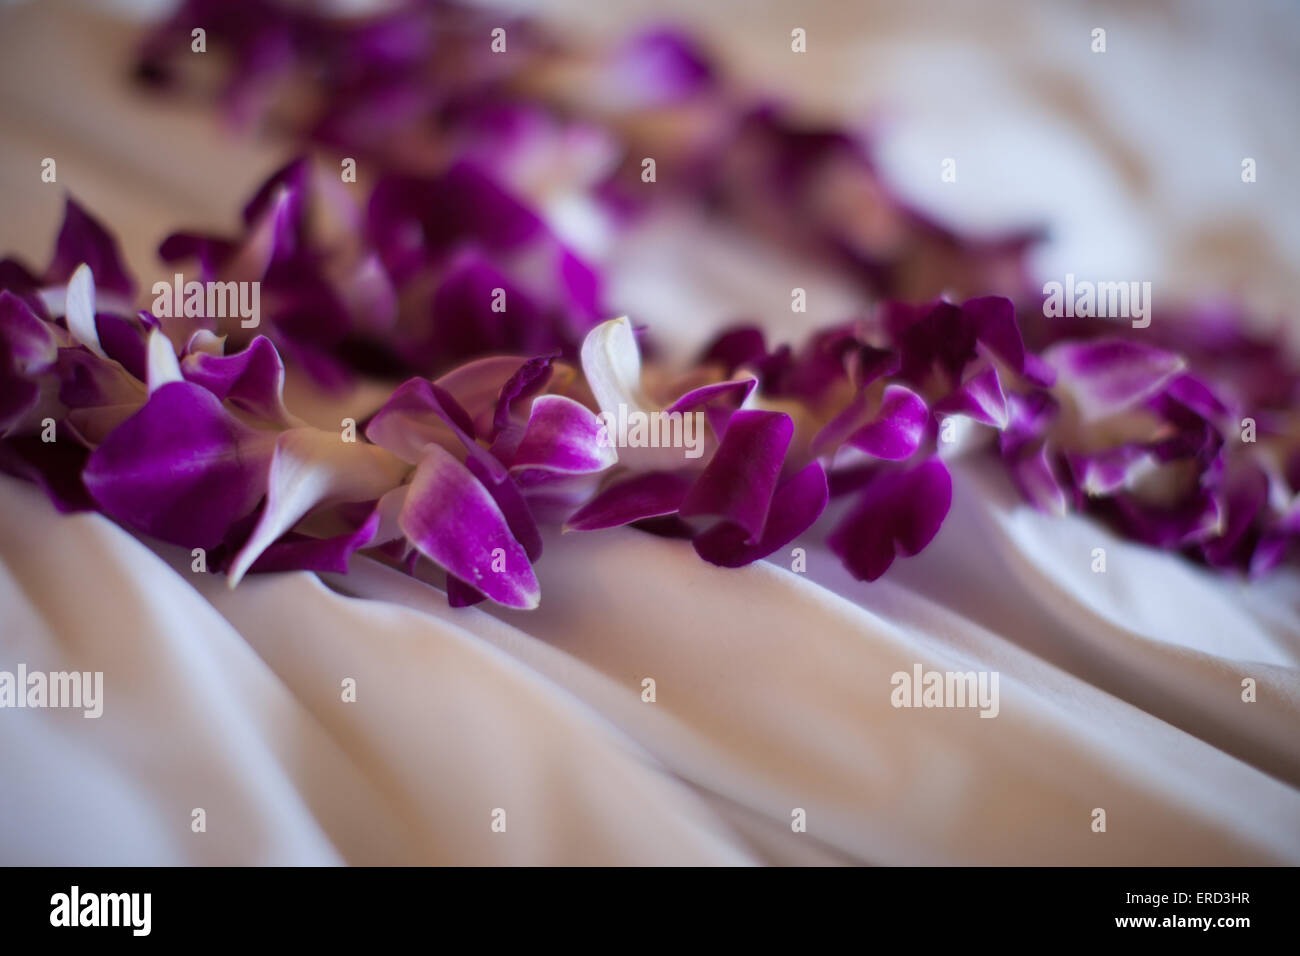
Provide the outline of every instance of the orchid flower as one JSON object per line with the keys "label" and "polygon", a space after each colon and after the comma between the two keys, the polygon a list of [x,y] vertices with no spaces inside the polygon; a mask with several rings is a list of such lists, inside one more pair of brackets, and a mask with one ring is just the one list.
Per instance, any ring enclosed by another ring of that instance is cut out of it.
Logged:
{"label": "orchid flower", "polygon": [[537,354],[557,349],[572,355],[581,337],[603,312],[601,281],[596,269],[562,240],[541,216],[479,164],[462,160],[435,177],[385,176],[374,186],[366,213],[366,234],[399,291],[431,287],[431,297],[409,296],[398,333],[411,367],[423,369],[497,353]]}
{"label": "orchid flower", "polygon": [[[566,395],[543,393],[548,384],[573,383],[571,370],[555,376],[554,356],[531,359],[491,359],[457,370],[435,384],[417,379],[400,388],[370,422],[368,432],[382,443],[349,442],[340,433],[308,426],[288,412],[283,403],[284,365],[271,340],[259,335],[243,351],[224,355],[224,340],[203,327],[193,331],[179,355],[156,318],[145,312],[135,321],[97,311],[94,273],[84,263],[74,270],[64,296],[67,329],[42,318],[12,290],[0,293],[5,369],[4,435],[32,427],[34,415],[52,412],[87,454],[77,468],[90,502],[124,524],[173,544],[222,551],[232,587],[250,570],[291,567],[344,571],[351,552],[405,536],[409,546],[447,569],[457,604],[489,597],[509,606],[534,607],[539,597],[530,562],[540,554],[541,541],[527,498],[544,499],[567,481],[584,479],[609,467],[618,458],[614,449],[600,445],[596,415]],[[305,517],[345,502],[371,503],[371,509],[342,534],[313,539],[293,532]],[[499,577],[493,570],[499,545],[508,565]],[[441,445],[425,432],[442,427]],[[480,418],[476,425],[460,401]]]}
{"label": "orchid flower", "polygon": [[[347,356],[356,352],[359,342],[385,342],[393,335],[398,313],[398,293],[375,252],[359,236],[362,212],[337,179],[323,174],[302,157],[273,172],[243,208],[243,235],[229,238],[188,232],[172,233],[161,245],[158,253],[165,262],[177,264],[197,259],[201,280],[259,282],[267,333],[281,351],[297,360],[320,385],[338,390],[352,378]],[[385,356],[386,349],[375,345],[376,361],[398,366],[400,359]],[[228,330],[240,342],[249,336],[234,322]],[[215,332],[217,317],[203,317],[204,327]],[[175,336],[171,319],[162,319],[163,328]],[[186,329],[193,325],[188,318],[175,320]]]}
{"label": "orchid flower", "polygon": [[[657,404],[643,389],[639,348],[630,321],[625,317],[604,322],[589,333],[581,351],[586,382],[603,414],[610,420],[631,414],[703,415],[713,434],[709,452],[694,462],[679,448],[624,448],[619,455],[626,472],[570,517],[566,530],[587,531],[673,516],[704,559],[729,567],[749,563],[787,544],[816,520],[826,503],[825,473],[816,461],[797,471],[784,468],[795,425],[785,412],[744,407],[757,382],[749,376],[695,386],[666,404]],[[684,518],[710,524],[699,531],[685,524]]]}
{"label": "orchid flower", "polygon": [[[283,404],[284,367],[271,342],[259,336],[242,352],[226,356],[208,332],[197,331],[180,357],[158,326],[148,330],[145,380],[136,380],[104,351],[93,321],[93,285],[85,265],[75,273],[68,292],[70,331],[87,354],[82,367],[96,368],[99,377],[120,384],[117,392],[103,391],[103,405],[68,412],[78,438],[92,448],[82,476],[87,492],[105,513],[127,525],[173,544],[211,549],[224,545],[233,550],[228,579],[233,588],[260,556],[313,509],[328,503],[376,500],[400,482],[406,470],[397,458],[374,446],[344,440],[342,434],[309,426],[290,416]],[[240,527],[263,501],[251,531],[235,549]],[[105,434],[85,427],[92,420]],[[93,420],[77,414],[99,412]],[[102,415],[111,414],[108,428]]]}
{"label": "orchid flower", "polygon": [[719,336],[706,352],[706,358],[731,367],[752,367],[761,380],[760,396],[790,409],[808,437],[798,445],[802,453],[825,463],[831,496],[854,494],[858,498],[828,537],[828,545],[860,580],[876,580],[898,555],[915,555],[934,538],[951,504],[951,477],[941,459],[954,452],[935,439],[940,423],[964,420],[972,426],[986,426],[990,437],[1009,424],[1002,379],[1040,381],[1051,372],[1025,353],[1009,300],[973,299],[959,306],[943,301],[918,310],[889,303],[876,327],[859,322],[819,332],[798,355],[786,348],[768,352],[757,329],[734,329]]}
{"label": "orchid flower", "polygon": [[[63,296],[45,298],[64,305],[66,329],[41,316],[11,291],[0,292],[0,319],[7,358],[5,436],[35,427],[35,419],[56,418],[70,439],[87,451],[79,478],[90,499],[105,513],[127,525],[171,543],[208,549],[235,545],[240,525],[266,499],[251,532],[234,553],[229,580],[233,586],[267,549],[313,508],[328,502],[374,500],[400,482],[406,470],[399,460],[374,446],[344,442],[339,433],[313,428],[290,416],[283,404],[284,366],[269,339],[257,338],[241,353],[223,355],[223,342],[204,330],[196,330],[179,356],[154,317],[147,312],[134,319],[97,308],[96,275],[88,263],[74,267]],[[94,248],[104,248],[102,228],[71,202],[62,237],[77,231],[92,236]],[[101,255],[98,260],[118,290],[132,287],[119,262]],[[61,238],[56,263],[78,244]],[[68,444],[55,433],[53,444]]]}
{"label": "orchid flower", "polygon": [[[1023,475],[1026,465],[1059,508],[1069,501],[1100,514],[1140,541],[1167,549],[1194,548],[1208,563],[1261,573],[1280,560],[1297,529],[1298,500],[1277,446],[1247,444],[1235,440],[1241,411],[1232,409],[1203,380],[1188,372],[1185,358],[1163,349],[1124,339],[1102,339],[1086,342],[1062,342],[1049,348],[1043,356],[1060,374],[1050,402],[1038,402],[1041,413],[1024,415],[1022,432],[1004,449],[1015,461],[1014,473]],[[1041,449],[1031,458],[1019,457],[1027,443]]]}
{"label": "orchid flower", "polygon": [[416,468],[413,481],[392,493],[388,503],[410,548],[446,570],[452,605],[475,603],[486,597],[509,607],[534,608],[541,597],[531,563],[541,554],[542,542],[529,501],[529,492],[554,481],[598,475],[617,462],[616,450],[601,443],[599,421],[589,409],[568,396],[543,392],[553,376],[553,356],[529,360],[501,357],[473,363],[435,381],[413,378],[398,388],[367,425],[366,436]]}
{"label": "orchid flower", "polygon": [[[493,93],[547,53],[541,38],[527,20],[457,4],[401,0],[358,11],[330,4],[305,4],[281,0],[187,0],[147,36],[137,64],[137,77],[157,89],[178,89],[189,84],[191,30],[196,23],[205,25],[207,45],[223,52],[230,69],[219,79],[218,100],[225,118],[235,129],[252,129],[273,119],[316,141],[344,149],[347,154],[373,156],[391,163],[422,158],[434,149],[440,108],[450,101],[464,102]],[[508,27],[511,56],[476,56],[470,38],[488,37],[494,27]]]}
{"label": "orchid flower", "polygon": [[245,233],[232,238],[182,232],[171,235],[160,245],[160,257],[172,264],[197,259],[202,278],[260,282],[268,333],[281,351],[306,368],[321,386],[339,388],[357,371],[393,375],[424,372],[497,352],[537,354],[557,349],[573,352],[581,335],[600,312],[600,280],[594,268],[567,246],[535,211],[496,180],[486,168],[464,160],[435,177],[382,176],[362,209],[333,175],[320,172],[303,158],[276,170],[244,207]]}

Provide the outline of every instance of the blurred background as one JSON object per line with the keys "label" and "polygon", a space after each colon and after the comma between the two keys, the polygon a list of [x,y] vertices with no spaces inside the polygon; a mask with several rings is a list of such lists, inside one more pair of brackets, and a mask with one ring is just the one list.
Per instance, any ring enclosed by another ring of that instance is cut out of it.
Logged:
{"label": "blurred background", "polygon": [[[882,177],[904,199],[947,225],[977,236],[1042,226],[1048,235],[1029,260],[1041,281],[1064,276],[1153,281],[1158,304],[1232,297],[1264,325],[1285,322],[1300,288],[1300,187],[1295,176],[1300,144],[1300,5],[1284,0],[1224,4],[1214,0],[1082,2],[784,2],[777,0],[619,0],[479,4],[536,16],[568,40],[603,48],[644,24],[676,23],[691,29],[741,83],[868,135]],[[47,0],[9,3],[0,4],[0,209],[0,250],[42,263],[58,228],[64,191],[71,191],[116,231],[138,276],[154,275],[156,242],[177,226],[228,229],[241,200],[288,154],[291,144],[229,135],[212,109],[143,92],[129,80],[144,20],[161,17],[173,5],[155,0]],[[750,269],[718,252],[708,263],[716,293],[692,296],[693,322],[679,318],[683,299],[663,292],[665,282],[691,283],[699,255],[675,255],[671,236],[637,250],[637,271],[613,275],[615,298],[642,309],[641,320],[676,333],[682,349],[703,338],[700,332],[755,306],[788,300],[789,287],[811,282],[770,267]],[[812,280],[809,323],[842,319],[853,303],[831,278]],[[40,160],[49,155],[58,159],[58,185],[40,182]],[[807,54],[791,53],[790,30],[807,30]],[[350,13],[383,4],[336,0],[328,5]],[[1243,184],[1240,165],[1247,156],[1256,162],[1257,182]],[[941,181],[941,162],[955,159],[956,182]],[[1106,30],[1106,52],[1092,52],[1095,28]]]}

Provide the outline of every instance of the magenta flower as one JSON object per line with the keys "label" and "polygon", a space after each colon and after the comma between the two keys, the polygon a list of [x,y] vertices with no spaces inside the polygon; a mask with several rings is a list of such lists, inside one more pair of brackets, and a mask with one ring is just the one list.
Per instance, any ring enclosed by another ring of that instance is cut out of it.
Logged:
{"label": "magenta flower", "polygon": [[698,385],[666,403],[656,402],[643,388],[639,350],[629,320],[622,318],[603,323],[589,334],[582,349],[583,372],[608,425],[635,416],[663,415],[667,417],[699,414],[710,433],[700,456],[692,460],[682,447],[635,447],[619,450],[624,472],[567,520],[566,530],[587,531],[675,516],[677,532],[692,537],[698,554],[715,564],[737,566],[757,560],[793,540],[816,520],[826,505],[825,473],[817,461],[795,470],[787,458],[795,425],[785,412],[743,407],[757,384],[752,376]]}
{"label": "magenta flower", "polygon": [[454,605],[472,604],[486,597],[509,607],[535,607],[541,597],[531,563],[541,555],[542,543],[529,499],[552,483],[598,475],[618,461],[616,451],[602,443],[598,419],[590,410],[566,395],[541,393],[552,378],[552,358],[530,360],[501,358],[475,362],[434,382],[414,378],[398,388],[367,425],[366,436],[416,468],[412,482],[393,493],[389,504],[410,547],[403,555],[421,554],[448,572],[448,592]]}

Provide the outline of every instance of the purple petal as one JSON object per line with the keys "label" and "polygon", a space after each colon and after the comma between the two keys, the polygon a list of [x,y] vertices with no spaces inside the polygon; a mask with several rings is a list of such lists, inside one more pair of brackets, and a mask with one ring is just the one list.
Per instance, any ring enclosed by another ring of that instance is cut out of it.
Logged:
{"label": "purple petal", "polygon": [[1172,353],[1128,340],[1108,339],[1096,341],[1060,343],[1047,350],[1043,358],[1059,372],[1058,387],[1071,395],[1082,417],[1087,421],[1099,419],[1131,407],[1156,393],[1185,367],[1185,360]]}
{"label": "purple petal", "polygon": [[423,459],[426,447],[431,444],[443,444],[458,441],[467,447],[477,444],[470,433],[473,424],[457,403],[443,392],[448,399],[445,404],[427,379],[413,378],[399,386],[366,426],[365,433],[369,440],[387,449],[409,463],[416,464]]}
{"label": "purple petal", "polygon": [[1106,506],[1103,512],[1112,514],[1124,532],[1137,540],[1152,546],[1168,550],[1205,542],[1215,536],[1222,527],[1224,515],[1220,503],[1209,490],[1197,488],[1171,507],[1146,504],[1125,493],[1103,500]]}
{"label": "purple petal", "polygon": [[692,484],[690,477],[674,472],[645,472],[607,488],[571,516],[565,524],[565,531],[590,531],[625,525],[644,519],[673,514],[678,510]]}
{"label": "purple petal", "polygon": [[490,438],[494,430],[497,411],[504,390],[509,389],[513,376],[524,375],[523,366],[539,360],[515,356],[491,356],[470,361],[451,370],[435,380],[435,384],[452,397],[459,406],[464,409],[474,425],[473,435]]}
{"label": "purple petal", "polygon": [[[432,308],[432,324],[428,348],[438,361],[461,360],[493,352],[519,352],[530,353],[544,351],[552,344],[549,324],[544,322],[539,304],[515,282],[480,255],[468,252],[455,261],[435,293]],[[504,311],[496,310],[499,301],[504,301]],[[504,293],[504,299],[498,299],[497,289]]]}
{"label": "purple petal", "polygon": [[446,391],[424,379],[412,379],[400,386],[366,427],[366,435],[372,441],[388,449],[403,460],[417,463],[425,459],[429,448],[458,441],[466,453],[466,464],[477,478],[484,483],[510,519],[517,534],[525,534],[524,546],[529,553],[540,553],[540,537],[524,502],[504,465],[476,441],[470,431],[472,424],[467,414]]}
{"label": "purple petal", "polygon": [[1046,428],[1059,412],[1059,403],[1046,390],[1036,390],[1024,393],[1012,393],[1007,396],[1008,420],[1005,433],[1015,439],[1024,439],[1030,437],[1041,436]]}
{"label": "purple petal", "polygon": [[132,527],[171,543],[191,547],[216,548],[232,525],[251,512],[265,492],[272,442],[230,415],[209,391],[188,383],[170,383],[152,394],[142,408],[114,430],[89,458],[83,476],[87,490],[106,514]]}
{"label": "purple petal", "polygon": [[[664,410],[666,414],[678,413],[685,415],[702,409],[714,436],[724,435],[732,414],[741,407],[759,383],[752,376],[739,379],[709,384],[689,390]],[[704,441],[705,437],[702,433],[699,440]]]}
{"label": "purple petal", "polygon": [[840,446],[855,432],[870,420],[870,407],[869,396],[860,391],[824,426],[815,434],[810,444],[810,452],[815,455],[821,455],[832,451]]}
{"label": "purple petal", "polygon": [[295,233],[300,233],[305,223],[308,200],[307,192],[310,185],[310,161],[304,157],[296,157],[274,172],[263,182],[256,193],[246,204],[242,212],[245,225],[252,226],[278,205],[285,203],[284,215]]}
{"label": "purple petal", "polygon": [[915,555],[928,545],[938,531],[950,508],[952,490],[951,477],[940,459],[932,458],[910,470],[885,472],[869,484],[853,509],[828,538],[828,545],[843,561],[847,569],[859,580],[874,581],[884,574],[897,555]]}
{"label": "purple petal", "polygon": [[783,483],[773,496],[771,512],[761,537],[756,544],[747,544],[745,530],[734,523],[722,522],[695,537],[693,543],[696,551],[705,561],[725,567],[739,567],[760,559],[783,547],[810,527],[825,509],[828,499],[828,487],[825,471],[819,462],[814,461]]}
{"label": "purple petal", "polygon": [[48,320],[49,315],[41,296],[41,281],[20,262],[12,258],[0,259],[0,291],[9,291],[20,299],[40,318]]}
{"label": "purple petal", "polygon": [[541,219],[482,170],[468,163],[459,163],[440,177],[429,179],[390,175],[381,180],[372,193],[367,212],[367,236],[382,257],[390,275],[400,284],[429,259],[444,254],[457,243],[476,243],[491,251],[512,251],[546,233]]}
{"label": "purple petal", "polygon": [[1154,459],[1148,448],[1136,443],[1128,443],[1091,454],[1071,453],[1066,456],[1077,485],[1081,491],[1090,496],[1109,495],[1128,487],[1145,470],[1154,465]]}
{"label": "purple petal", "polygon": [[1059,516],[1069,511],[1069,500],[1065,488],[1054,467],[1045,442],[1040,440],[1008,444],[1003,450],[1003,458],[1014,482],[1026,500],[1038,510]]}
{"label": "purple petal", "polygon": [[511,530],[532,561],[541,554],[542,541],[535,521],[514,480],[500,460],[476,441],[472,433],[474,426],[467,413],[452,396],[439,386],[419,378],[408,381],[398,388],[366,427],[367,437],[409,463],[423,461],[428,448],[456,441],[465,450],[467,467],[484,485],[506,517]]}
{"label": "purple petal", "polygon": [[546,230],[540,217],[504,188],[482,169],[463,161],[451,167],[439,181],[440,192],[434,205],[426,209],[438,227],[427,234],[431,245],[474,238],[489,248],[504,250],[516,249],[541,235]]}
{"label": "purple petal", "polygon": [[513,421],[519,405],[542,391],[550,381],[553,374],[554,359],[558,356],[559,352],[530,359],[517,369],[500,389],[493,415],[492,436],[507,428]]}
{"label": "purple petal", "polygon": [[169,264],[196,259],[200,265],[200,281],[214,281],[224,270],[226,265],[234,256],[238,248],[237,243],[221,238],[186,232],[178,232],[168,235],[158,247],[158,256],[164,262]]}
{"label": "purple petal", "polygon": [[597,270],[566,248],[559,255],[558,286],[563,292],[568,312],[584,320],[580,325],[580,331],[585,332],[596,319],[607,312],[602,305],[601,278]]}
{"label": "purple petal", "polygon": [[511,533],[523,548],[530,561],[538,560],[542,552],[543,542],[531,508],[515,478],[510,475],[494,473],[489,463],[495,463],[495,459],[487,453],[470,454],[465,462],[472,474],[481,481],[505,516]]}
{"label": "purple petal", "polygon": [[1010,299],[1002,296],[989,296],[967,300],[962,305],[962,311],[973,324],[977,340],[1017,373],[1024,373],[1026,364],[1026,353],[1022,336],[1016,320],[1014,306]]}
{"label": "purple petal", "polygon": [[[409,540],[427,557],[503,606],[533,609],[540,602],[540,589],[526,554],[509,530],[505,516],[481,482],[449,452],[432,444],[417,469],[398,523]],[[494,562],[505,570],[493,570]]]}
{"label": "purple petal", "polygon": [[934,412],[945,415],[961,415],[1002,430],[1007,426],[1009,418],[1006,398],[995,366],[991,365],[973,376],[936,405]]}
{"label": "purple petal", "polygon": [[486,600],[487,596],[481,591],[448,572],[446,584],[446,590],[449,606],[456,608],[474,606]]}
{"label": "purple petal", "polygon": [[1057,377],[1056,370],[1041,357],[1031,352],[1026,352],[1023,375],[1030,384],[1045,388],[1049,388],[1055,384]]}
{"label": "purple petal", "polygon": [[850,355],[850,376],[855,388],[863,389],[879,378],[895,374],[901,368],[901,359],[898,353],[891,349],[882,349],[867,345],[860,345]]}
{"label": "purple petal", "polygon": [[904,460],[916,452],[924,436],[930,413],[921,397],[902,385],[890,385],[885,389],[880,410],[872,421],[848,437],[847,443],[876,458],[891,461]]}
{"label": "purple petal", "polygon": [[358,327],[380,334],[388,333],[396,323],[398,311],[398,293],[377,255],[372,253],[364,257],[349,274],[340,281],[338,293],[349,314]]}
{"label": "purple petal", "polygon": [[747,540],[757,542],[765,525],[785,455],[793,435],[793,420],[782,412],[742,410],[733,415],[720,444],[709,463],[688,493],[679,510],[681,517],[717,516],[739,525],[748,535]]}
{"label": "purple petal", "polygon": [[902,361],[900,371],[904,378],[915,383],[924,383],[930,376],[936,364],[945,371],[950,381],[959,381],[966,364],[976,357],[978,343],[972,318],[951,302],[940,301],[926,308],[919,309],[893,302],[886,304],[883,320],[900,349]]}
{"label": "purple petal", "polygon": [[565,474],[587,474],[599,472],[613,466],[618,460],[617,451],[608,440],[600,420],[589,409],[572,399],[557,395],[543,395],[534,399],[524,436],[509,463],[511,469],[534,468]]}
{"label": "purple petal", "polygon": [[732,375],[736,369],[744,365],[751,365],[762,359],[767,353],[764,335],[761,329],[753,326],[743,326],[720,333],[706,349],[701,359],[702,363],[718,363],[724,365],[727,375]]}
{"label": "purple petal", "polygon": [[145,382],[147,376],[146,331],[138,320],[109,313],[98,313],[95,317],[97,337],[106,355],[123,366],[135,378]]}
{"label": "purple petal", "polygon": [[66,201],[64,219],[57,239],[53,257],[44,277],[46,284],[60,284],[69,281],[77,267],[83,263],[88,264],[99,287],[129,300],[134,295],[134,283],[126,268],[116,241],[98,221],[84,210],[82,206],[69,197]]}
{"label": "purple petal", "polygon": [[756,364],[766,392],[772,395],[793,397],[812,404],[820,402],[829,389],[849,376],[849,370],[863,374],[862,383],[874,372],[870,366],[890,367],[895,358],[879,359],[862,355],[862,343],[857,340],[851,327],[841,326],[815,333],[796,357],[787,345],[779,346]]}
{"label": "purple petal", "polygon": [[298,427],[284,432],[276,439],[266,482],[266,501],[258,522],[232,563],[228,573],[231,587],[235,586],[259,556],[302,518],[320,504],[376,500],[399,484],[408,470],[399,459],[376,445],[343,441],[339,433],[308,427]]}
{"label": "purple petal", "polygon": [[102,359],[81,348],[66,348],[58,350],[57,373],[60,379],[59,399],[70,408],[87,408],[117,405],[138,405],[143,402],[146,392],[143,383],[116,363]]}
{"label": "purple petal", "polygon": [[303,570],[347,574],[350,555],[372,543],[380,524],[380,514],[376,509],[356,530],[327,538],[315,538],[289,533],[266,549],[249,568],[249,573],[256,573]]}
{"label": "purple petal", "polygon": [[1293,532],[1273,531],[1263,534],[1251,557],[1247,572],[1253,578],[1261,577],[1274,569],[1286,559],[1292,548],[1297,535]]}
{"label": "purple petal", "polygon": [[1236,468],[1225,482],[1222,491],[1222,508],[1225,519],[1220,533],[1206,542],[1202,550],[1207,561],[1211,566],[1222,568],[1233,567],[1249,568],[1258,538],[1250,533],[1259,519],[1265,515],[1268,504],[1270,485],[1268,477],[1262,469],[1252,464]]}
{"label": "purple petal", "polygon": [[1205,381],[1191,374],[1182,374],[1172,380],[1166,392],[1167,396],[1183,405],[1200,417],[1209,421],[1216,421],[1229,414],[1229,410]]}
{"label": "purple petal", "polygon": [[0,435],[4,433],[36,406],[40,396],[40,387],[35,378],[51,369],[58,357],[58,348],[50,326],[39,318],[20,297],[7,290],[0,293]]}
{"label": "purple petal", "polygon": [[226,400],[270,422],[287,425],[291,419],[283,403],[284,365],[279,353],[268,338],[258,335],[243,351],[230,355],[214,355],[204,352],[190,352],[181,361],[181,371],[186,380],[201,385],[220,399]]}
{"label": "purple petal", "polygon": [[709,384],[691,390],[685,393],[664,410],[668,413],[685,412],[717,405],[732,409],[739,409],[758,384],[756,379],[751,376],[739,379]]}
{"label": "purple petal", "polygon": [[682,102],[710,88],[714,81],[713,69],[707,58],[690,38],[675,29],[658,28],[636,37],[624,46],[614,58],[611,73],[606,82],[610,90],[626,107],[641,108],[663,106]]}
{"label": "purple petal", "polygon": [[[247,233],[235,246],[230,255],[221,265],[223,275],[229,279],[248,281],[261,281],[268,277],[275,265],[292,263],[299,255],[302,238],[295,218],[300,208],[300,199],[286,186],[279,186],[271,194],[269,204],[262,209],[257,220],[250,223]],[[283,279],[284,269],[277,270]]]}

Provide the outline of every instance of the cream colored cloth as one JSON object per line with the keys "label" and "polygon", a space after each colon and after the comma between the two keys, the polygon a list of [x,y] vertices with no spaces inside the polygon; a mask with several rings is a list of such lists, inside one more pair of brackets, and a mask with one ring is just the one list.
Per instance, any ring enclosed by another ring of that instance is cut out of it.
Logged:
{"label": "cream colored cloth", "polygon": [[[544,605],[528,615],[448,609],[440,593],[362,558],[334,592],[308,573],[252,577],[232,593],[218,576],[192,574],[188,552],[163,547],[163,559],[100,516],[56,518],[37,490],[4,478],[0,538],[6,623],[0,669],[104,671],[104,716],[32,709],[0,712],[2,850],[5,862],[522,862],[1230,863],[1300,861],[1296,610],[1260,591],[1243,603],[1239,587],[1102,535],[1089,525],[989,503],[983,492],[964,493],[935,545],[907,569],[922,588],[946,578],[959,612],[894,579],[870,586],[848,582],[832,556],[809,541],[809,577],[766,563],[735,572],[700,564],[686,545],[627,531],[551,538],[540,568]],[[890,675],[918,664],[937,670],[1000,672],[1000,715],[988,721],[972,710],[893,709]],[[1090,548],[1099,542],[1111,557],[1106,576],[1090,572]],[[1259,702],[1240,702],[1240,677],[1258,680]],[[207,833],[189,831],[193,808],[206,810]],[[1094,808],[1106,809],[1107,833],[1090,830]],[[806,811],[808,833],[791,831],[794,808]],[[656,702],[642,702],[643,678],[656,680]],[[491,831],[495,809],[505,810],[506,833]],[[344,679],[356,681],[356,702],[342,700]]]}
{"label": "cream colored cloth", "polygon": [[[104,671],[104,716],[57,710],[0,710],[0,863],[554,863],[1205,864],[1300,863],[1300,576],[1291,570],[1251,586],[1122,541],[1081,518],[1051,519],[1024,508],[992,462],[957,464],[953,512],[932,547],[871,585],[852,581],[816,535],[806,536],[807,572],[792,571],[789,548],[746,570],[722,570],[701,562],[687,545],[625,530],[549,537],[538,570],[544,598],[535,613],[448,608],[441,593],[361,557],[347,576],[256,575],[231,592],[221,577],[191,572],[188,552],[143,542],[98,515],[58,516],[35,487],[0,476],[0,669]],[[132,35],[55,3],[0,12],[0,57],[5,125],[3,248],[43,262],[62,198],[38,180],[40,157],[58,157],[61,183],[118,230],[139,277],[153,279],[157,238],[178,225],[228,229],[238,201],[283,155],[281,148],[230,143],[200,113],[139,100],[118,86]],[[1001,712],[991,720],[970,709],[894,709],[890,675],[916,666],[943,671],[997,671]],[[617,280],[672,332],[708,335],[681,310],[707,302],[710,258],[697,257],[698,272],[675,286],[671,310],[627,272]],[[724,290],[764,288],[734,278],[745,261],[765,275],[764,263],[741,256],[713,273]],[[1092,572],[1093,548],[1107,549],[1107,573]],[[294,411],[326,417],[337,411],[298,401]],[[1242,679],[1257,681],[1258,701],[1241,701]],[[1092,831],[1096,808],[1106,810],[1107,832]],[[206,833],[190,828],[197,808],[206,812]],[[644,679],[655,680],[655,702],[642,700]],[[345,680],[355,681],[356,702],[342,699]]]}

